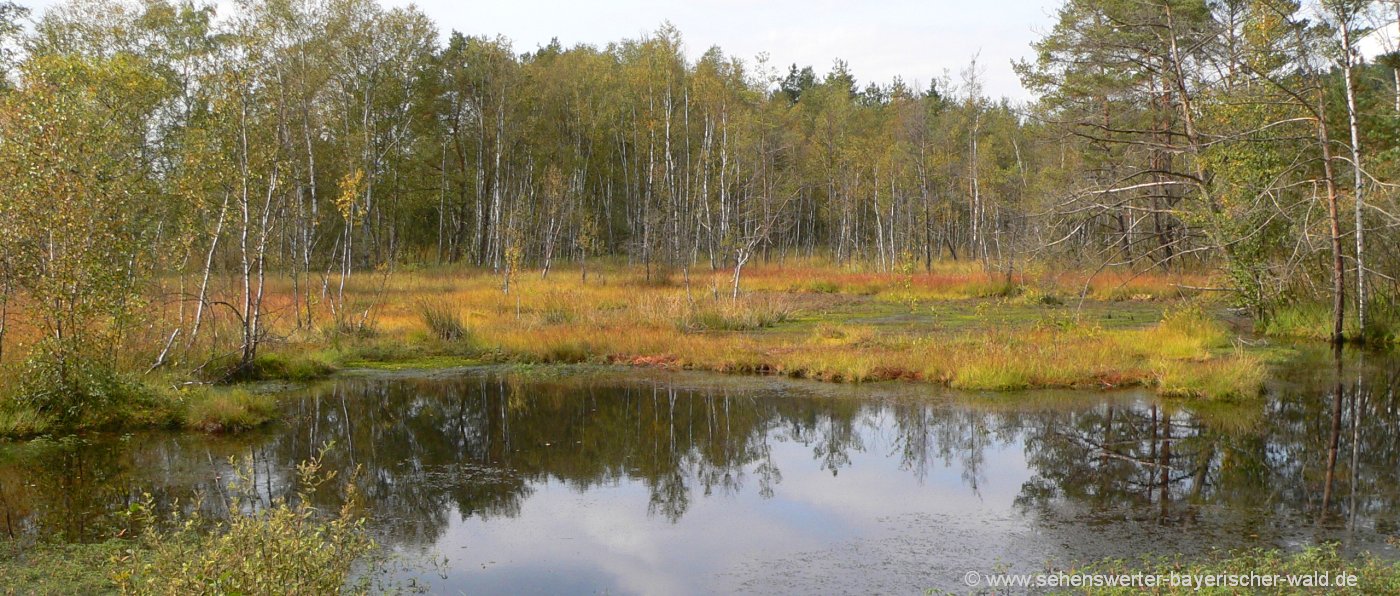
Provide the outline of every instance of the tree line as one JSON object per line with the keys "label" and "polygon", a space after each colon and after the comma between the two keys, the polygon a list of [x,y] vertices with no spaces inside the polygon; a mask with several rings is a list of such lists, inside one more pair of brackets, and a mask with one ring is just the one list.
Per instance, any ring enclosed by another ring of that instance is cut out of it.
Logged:
{"label": "tree line", "polygon": [[1223,287],[1263,318],[1290,300],[1330,300],[1338,342],[1349,312],[1365,336],[1368,314],[1395,307],[1397,210],[1391,182],[1400,123],[1400,59],[1394,53],[1366,63],[1357,51],[1361,40],[1397,23],[1389,4],[1348,0],[1068,0],[1017,72],[1039,99],[1024,105],[985,95],[979,63],[918,85],[901,79],[861,84],[840,60],[825,70],[730,57],[717,47],[688,60],[680,31],[666,23],[650,34],[608,44],[516,50],[508,39],[443,33],[417,8],[384,8],[373,0],[240,0],[223,10],[192,0],[71,0],[36,16],[14,3],[0,3],[0,63],[6,71],[0,101],[0,314],[22,297],[56,354],[79,349],[70,343],[116,346],[152,280],[177,274],[182,305],[170,342],[195,343],[213,309],[238,320],[242,361],[251,362],[266,331],[268,277],[288,276],[295,289],[290,315],[301,329],[352,323],[345,282],[408,263],[469,265],[500,273],[506,290],[515,272],[575,263],[586,275],[589,259],[607,256],[662,273],[699,267],[733,270],[734,286],[751,259],[819,258],[891,271],[930,270],[939,259],[971,260],[1010,278],[1030,263],[1131,267],[1138,271],[1218,268],[1229,274]]}

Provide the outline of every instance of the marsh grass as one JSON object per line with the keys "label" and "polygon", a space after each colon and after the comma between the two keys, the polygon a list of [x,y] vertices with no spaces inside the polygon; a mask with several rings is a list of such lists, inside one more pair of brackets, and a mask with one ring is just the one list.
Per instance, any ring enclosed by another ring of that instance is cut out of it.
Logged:
{"label": "marsh grass", "polygon": [[[1261,333],[1272,337],[1320,342],[1330,341],[1333,323],[1331,305],[1318,301],[1301,300],[1276,306],[1263,318],[1256,322],[1256,329]],[[1349,310],[1344,325],[1344,336],[1347,341],[1382,348],[1400,346],[1400,305],[1383,295],[1376,295],[1369,304],[1367,330],[1363,337],[1356,314]]]}
{"label": "marsh grass", "polygon": [[1154,371],[1159,394],[1172,397],[1231,399],[1247,399],[1259,396],[1267,370],[1261,360],[1242,351],[1204,361],[1187,361],[1162,359],[1157,362]]}
{"label": "marsh grass", "polygon": [[117,594],[117,586],[108,572],[116,558],[121,557],[130,546],[128,541],[114,539],[95,543],[71,543],[48,541],[22,546],[15,539],[0,543],[0,594]]}
{"label": "marsh grass", "polygon": [[[1301,594],[1316,593],[1368,595],[1400,593],[1400,564],[1380,559],[1370,554],[1350,559],[1339,553],[1335,545],[1321,545],[1290,553],[1272,549],[1257,549],[1237,551],[1211,551],[1205,555],[1189,558],[1183,555],[1148,557],[1136,561],[1124,560],[1108,560],[1067,570],[1068,573],[1107,575],[1145,573],[1169,576],[1173,573],[1203,577],[1223,575],[1248,576],[1255,575],[1303,577],[1324,574],[1335,579],[1340,572],[1357,575],[1358,585],[1350,588],[1333,586],[1292,587],[1210,588],[1163,586],[1151,591],[1156,594]],[[1142,588],[1086,588],[1080,593],[1096,595],[1142,594]]]}
{"label": "marsh grass", "polygon": [[286,353],[267,353],[258,356],[254,364],[256,380],[275,380],[310,381],[325,378],[336,371],[336,365],[321,358],[315,354],[297,351]]}
{"label": "marsh grass", "polygon": [[[316,304],[312,327],[296,326],[285,313],[294,312],[293,286],[288,279],[270,279],[267,287],[268,339],[253,367],[236,380],[314,380],[341,368],[454,366],[478,362],[622,364],[738,373],[777,374],[837,382],[918,381],[972,390],[999,391],[1042,387],[1105,388],[1141,385],[1182,397],[1235,399],[1252,395],[1264,369],[1256,349],[1235,349],[1231,332],[1206,312],[1212,306],[1182,300],[1182,286],[1211,286],[1206,277],[1106,271],[1093,274],[1029,269],[1011,276],[985,271],[976,263],[937,263],[931,270],[909,269],[891,273],[812,262],[749,265],[738,300],[729,296],[730,271],[691,270],[684,285],[674,272],[654,271],[649,280],[640,268],[594,263],[587,279],[560,271],[546,279],[522,271],[504,293],[499,277],[487,271],[427,267],[380,276],[359,276],[346,281],[347,304],[376,303],[352,330],[324,304]],[[93,424],[136,423],[230,429],[252,426],[267,410],[257,397],[229,396],[196,405],[189,413],[172,407],[158,399],[121,399],[120,403],[146,404]],[[51,432],[57,420],[42,410],[8,407],[0,396],[0,433],[11,436]],[[232,362],[215,361],[200,369],[207,381],[225,381]],[[201,339],[229,333],[230,321],[210,318]],[[152,354],[123,354],[134,366],[152,361]],[[0,376],[25,377],[11,365]],[[144,341],[160,345],[164,336],[153,334]]]}
{"label": "marsh grass", "polygon": [[702,300],[682,309],[675,322],[678,329],[688,332],[703,331],[752,331],[770,328],[789,319],[795,308],[780,295],[749,295],[740,300]]}
{"label": "marsh grass", "polygon": [[[493,275],[431,270],[388,277],[375,325],[383,334],[371,340],[345,343],[324,354],[329,361],[346,366],[395,365],[451,356],[483,361],[530,363],[611,363],[754,374],[777,374],[837,382],[920,381],[973,390],[999,391],[1046,387],[1099,388],[1146,385],[1180,396],[1232,398],[1249,395],[1262,367],[1249,353],[1236,353],[1231,344],[1232,334],[1197,305],[1177,302],[1176,278],[1099,274],[1088,284],[1091,292],[1127,287],[1136,296],[1171,296],[1175,306],[1159,321],[1160,307],[1105,306],[1088,309],[1116,319],[1082,320],[1064,297],[1083,289],[1084,277],[1029,273],[1011,280],[984,272],[974,264],[941,265],[934,272],[893,274],[815,266],[779,267],[757,266],[745,271],[744,291],[736,301],[716,289],[727,285],[727,272],[691,272],[689,287],[666,282],[665,272],[655,272],[649,282],[636,268],[597,268],[586,283],[575,276],[518,276],[507,295]],[[467,328],[470,342],[445,341]],[[420,306],[432,299],[431,315]]]}
{"label": "marsh grass", "polygon": [[251,365],[243,366],[237,354],[226,354],[206,362],[197,372],[197,377],[202,381],[219,384],[228,384],[253,381],[272,381],[279,380],[305,382],[325,378],[337,370],[336,364],[324,358],[308,345],[286,345],[279,346],[281,351],[264,351],[255,357]]}
{"label": "marsh grass", "polygon": [[0,402],[0,438],[20,438],[37,436],[49,433],[54,427],[54,423],[50,418],[31,408],[17,406],[8,400]]}
{"label": "marsh grass", "polygon": [[243,388],[200,388],[189,392],[184,396],[183,421],[185,428],[213,433],[224,432],[238,432],[258,427],[272,420],[277,412],[276,400],[272,395],[252,392]]}
{"label": "marsh grass", "polygon": [[455,308],[445,302],[425,299],[417,301],[417,311],[427,329],[433,336],[442,341],[450,342],[463,340],[468,338],[470,333],[466,323]]}

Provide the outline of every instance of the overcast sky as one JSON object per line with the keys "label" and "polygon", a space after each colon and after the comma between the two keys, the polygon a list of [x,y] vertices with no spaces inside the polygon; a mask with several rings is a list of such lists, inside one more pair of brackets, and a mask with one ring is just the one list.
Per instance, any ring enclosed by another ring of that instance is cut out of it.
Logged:
{"label": "overcast sky", "polygon": [[[625,38],[635,38],[669,20],[682,31],[688,56],[694,59],[712,45],[719,45],[728,54],[749,60],[766,51],[773,66],[784,73],[790,64],[813,65],[818,73],[826,73],[837,57],[846,60],[862,86],[871,81],[888,82],[897,75],[922,85],[946,73],[956,81],[960,72],[977,53],[986,95],[1028,99],[1011,68],[1011,60],[1030,56],[1030,42],[1049,29],[1059,0],[866,0],[862,2],[829,0],[623,0],[594,1],[492,0],[380,0],[384,5],[401,6],[415,4],[436,21],[444,36],[453,29],[472,35],[504,35],[514,41],[517,52],[529,51],[557,36],[566,47],[579,43],[599,45]],[[39,14],[56,0],[19,0]]]}
{"label": "overcast sky", "polygon": [[[562,2],[541,0],[421,0],[415,3],[437,21],[444,32],[454,29],[470,34],[503,34],[515,41],[517,51],[531,50],[557,36],[566,46],[581,42],[599,45],[651,31],[667,19],[683,33],[688,55],[693,59],[715,44],[729,54],[750,60],[761,52],[767,52],[773,65],[785,72],[789,64],[813,65],[819,74],[827,72],[835,58],[847,60],[862,86],[869,81],[887,82],[897,75],[923,84],[947,71],[954,79],[976,53],[985,75],[985,91],[992,96],[1028,97],[1011,68],[1011,60],[1031,55],[1030,42],[1051,27],[1057,0],[868,0],[861,2],[831,0],[629,0]],[[410,2],[389,0],[386,4],[406,5]]]}

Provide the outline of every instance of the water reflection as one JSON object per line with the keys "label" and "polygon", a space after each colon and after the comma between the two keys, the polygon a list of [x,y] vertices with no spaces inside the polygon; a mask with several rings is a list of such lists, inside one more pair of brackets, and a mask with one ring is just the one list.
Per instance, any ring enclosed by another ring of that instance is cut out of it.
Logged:
{"label": "water reflection", "polygon": [[[953,587],[966,569],[987,569],[994,560],[1014,569],[1112,556],[1196,551],[1207,546],[1291,546],[1325,539],[1395,557],[1386,540],[1400,534],[1400,418],[1395,361],[1371,357],[1371,362],[1308,361],[1277,380],[1265,406],[1185,408],[1136,395],[1047,394],[952,398],[912,395],[862,399],[871,390],[770,382],[719,381],[690,374],[623,380],[614,375],[535,379],[486,371],[439,378],[345,379],[290,401],[284,423],[264,433],[233,439],[147,435],[0,449],[0,530],[14,537],[57,532],[74,539],[105,535],[117,524],[112,515],[149,491],[163,507],[191,506],[193,496],[221,491],[229,454],[250,458],[260,499],[292,494],[292,465],[334,442],[326,463],[335,470],[362,468],[362,491],[385,542],[405,551],[437,553],[449,559],[447,578],[428,578],[443,590],[682,592],[708,589],[805,590]],[[334,491],[317,493],[323,507],[336,507]],[[216,514],[218,498],[200,502]]]}

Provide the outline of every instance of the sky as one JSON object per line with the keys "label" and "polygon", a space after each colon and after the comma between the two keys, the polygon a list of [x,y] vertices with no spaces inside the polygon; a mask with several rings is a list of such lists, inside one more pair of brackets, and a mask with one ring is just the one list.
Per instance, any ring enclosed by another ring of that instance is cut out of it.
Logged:
{"label": "sky", "polygon": [[[516,52],[530,51],[556,37],[567,47],[582,42],[599,46],[625,38],[637,38],[670,20],[683,33],[687,54],[693,61],[713,45],[749,62],[765,51],[772,67],[785,74],[789,65],[812,66],[820,75],[827,72],[836,58],[846,60],[861,86],[871,82],[889,83],[896,75],[923,88],[933,78],[947,76],[956,84],[960,73],[976,55],[986,95],[1022,101],[1030,98],[1011,68],[1011,61],[1031,56],[1030,43],[1051,28],[1059,0],[743,0],[619,0],[595,1],[497,0],[379,0],[385,6],[416,5],[436,22],[445,37],[452,29],[471,35],[503,35],[513,40]],[[19,0],[39,14],[57,0]]]}
{"label": "sky", "polygon": [[[926,85],[931,79],[947,75],[955,81],[976,54],[986,94],[1021,100],[1030,98],[1011,69],[1011,61],[1031,56],[1030,42],[1051,28],[1058,0],[763,0],[626,0],[563,2],[543,0],[419,0],[415,3],[446,32],[455,29],[466,34],[502,34],[514,41],[517,52],[531,50],[557,36],[566,47],[582,42],[601,46],[610,41],[639,37],[669,20],[683,33],[687,55],[693,60],[716,44],[728,54],[751,62],[760,52],[767,52],[771,65],[784,75],[790,64],[811,65],[820,75],[828,71],[836,58],[846,60],[861,86],[872,81],[887,83],[897,76]],[[384,4],[405,6],[410,2],[389,0]]]}

